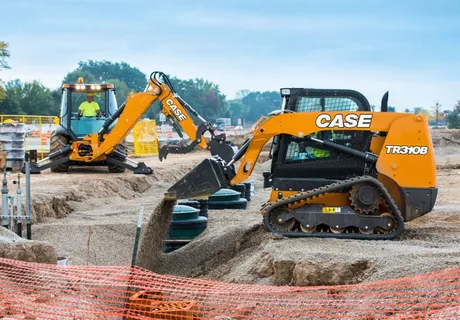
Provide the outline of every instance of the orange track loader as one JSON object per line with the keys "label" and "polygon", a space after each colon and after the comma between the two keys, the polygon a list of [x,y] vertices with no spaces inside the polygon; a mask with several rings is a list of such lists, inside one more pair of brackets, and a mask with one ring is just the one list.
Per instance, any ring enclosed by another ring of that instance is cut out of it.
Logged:
{"label": "orange track loader", "polygon": [[260,210],[267,231],[290,237],[326,237],[360,239],[393,239],[403,231],[404,223],[429,213],[433,208],[437,197],[435,157],[426,115],[387,112],[388,92],[382,100],[381,112],[372,112],[368,100],[359,92],[352,90],[332,90],[293,88],[281,89],[283,105],[280,111],[261,119],[255,124],[253,134],[229,162],[216,156],[205,160],[171,187],[164,196],[179,199],[206,197],[220,189],[234,185],[249,178],[265,144],[272,139],[270,171],[264,173],[264,187],[271,187],[270,197]]}

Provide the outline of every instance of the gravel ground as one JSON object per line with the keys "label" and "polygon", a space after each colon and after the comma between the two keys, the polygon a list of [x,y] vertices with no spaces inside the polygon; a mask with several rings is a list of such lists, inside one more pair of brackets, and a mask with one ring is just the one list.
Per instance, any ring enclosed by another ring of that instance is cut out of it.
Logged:
{"label": "gravel ground", "polygon": [[[460,262],[460,228],[457,206],[460,199],[457,195],[460,170],[454,169],[460,162],[460,149],[447,152],[443,146],[437,154],[439,169],[438,185],[440,189],[437,204],[433,212],[406,225],[406,230],[402,236],[392,241],[371,241],[324,239],[288,239],[266,232],[262,226],[262,218],[258,213],[259,206],[268,198],[269,190],[262,190],[262,172],[268,164],[259,165],[254,171],[252,178],[256,181],[256,194],[246,210],[210,210],[207,230],[186,247],[164,256],[161,264],[155,267],[155,272],[232,282],[288,285],[304,285],[357,283],[399,277],[458,266]],[[136,228],[137,213],[141,205],[145,205],[144,226],[148,223],[151,214],[162,199],[163,192],[177,179],[208,155],[202,151],[188,155],[170,155],[166,161],[160,162],[155,158],[147,159],[147,164],[154,166],[155,174],[147,177],[130,173],[109,175],[102,169],[81,169],[69,174],[54,174],[47,171],[32,178],[37,223],[33,225],[32,239],[48,241],[55,246],[59,255],[68,257],[71,265],[130,265]]]}

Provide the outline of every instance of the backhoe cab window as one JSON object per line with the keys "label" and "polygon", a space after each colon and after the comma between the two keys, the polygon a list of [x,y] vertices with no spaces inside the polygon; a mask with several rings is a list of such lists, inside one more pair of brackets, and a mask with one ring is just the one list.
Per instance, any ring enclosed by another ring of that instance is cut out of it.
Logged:
{"label": "backhoe cab window", "polygon": [[[78,110],[79,107],[82,103],[87,101],[87,94],[88,93],[84,92],[73,91],[71,96],[72,102],[72,119],[76,118]],[[98,103],[102,116],[106,116],[105,113],[106,97],[106,93],[104,92],[94,92],[93,101]]]}
{"label": "backhoe cab window", "polygon": [[[324,98],[324,106],[321,97],[298,97],[296,105],[296,112],[303,112],[342,111],[356,111],[362,109],[360,105],[358,105],[359,101],[346,97],[328,97]],[[291,162],[338,157],[335,151],[326,149],[306,139],[297,138],[292,136],[288,138],[288,146],[286,151],[285,162]],[[332,140],[343,145],[355,148],[361,146],[352,145],[352,142],[358,142],[362,139],[354,139],[354,136],[360,134],[359,132],[333,130],[317,132],[310,135],[321,140]]]}

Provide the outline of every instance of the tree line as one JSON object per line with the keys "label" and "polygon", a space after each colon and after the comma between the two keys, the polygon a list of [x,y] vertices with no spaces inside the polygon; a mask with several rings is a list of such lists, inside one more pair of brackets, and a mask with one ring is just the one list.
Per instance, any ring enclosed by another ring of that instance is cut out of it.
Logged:
{"label": "tree line", "polygon": [[[232,124],[236,125],[238,119],[242,119],[245,124],[252,124],[262,116],[267,115],[272,111],[279,109],[281,105],[281,97],[279,91],[252,91],[244,89],[239,91],[234,99],[228,99],[220,90],[219,85],[202,78],[186,79],[181,79],[174,76],[169,76],[173,86],[182,98],[209,121],[213,121],[217,118],[223,117],[232,119]],[[38,80],[23,82],[18,79],[3,83],[0,78],[0,114],[18,114],[58,116],[60,107],[61,87],[53,88],[46,87]],[[147,83],[147,75],[125,62],[96,61],[91,60],[79,62],[75,70],[69,72],[63,76],[62,83],[76,83],[79,77],[83,77],[86,83],[111,83],[115,85],[118,105],[121,105],[126,99],[129,93],[143,91]],[[450,127],[455,128],[460,127],[460,100],[452,110],[443,111],[436,109],[441,120],[446,119]],[[10,57],[7,43],[0,41],[0,70],[10,68],[6,60]],[[147,118],[159,120],[160,105],[157,101],[146,114]],[[418,113],[423,113],[430,116],[430,123],[433,123],[433,110],[427,110],[416,106],[411,110],[406,108],[405,112]],[[387,111],[394,112],[396,107],[389,106]]]}

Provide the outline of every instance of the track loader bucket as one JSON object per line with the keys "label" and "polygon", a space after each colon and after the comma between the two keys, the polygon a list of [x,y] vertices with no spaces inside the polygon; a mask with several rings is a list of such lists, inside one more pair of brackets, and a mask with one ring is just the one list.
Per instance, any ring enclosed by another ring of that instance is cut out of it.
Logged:
{"label": "track loader bucket", "polygon": [[193,169],[171,187],[168,190],[168,197],[173,197],[177,199],[185,199],[205,197],[209,196],[222,189],[230,186],[229,182],[233,177],[235,173],[234,172],[233,167],[226,166],[224,161],[216,156],[205,160]]}

